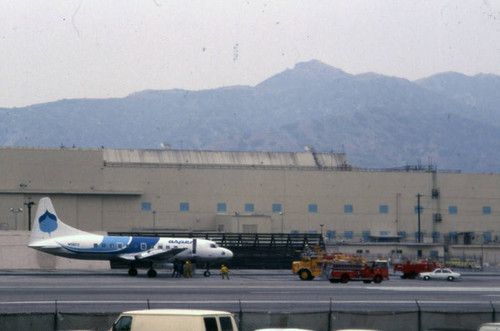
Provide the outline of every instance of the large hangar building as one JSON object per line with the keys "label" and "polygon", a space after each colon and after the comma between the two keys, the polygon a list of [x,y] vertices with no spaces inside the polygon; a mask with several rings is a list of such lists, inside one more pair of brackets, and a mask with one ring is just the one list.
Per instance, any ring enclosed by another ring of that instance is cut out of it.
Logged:
{"label": "large hangar building", "polygon": [[322,233],[329,248],[347,252],[379,255],[384,257],[397,255],[442,257],[446,255],[479,256],[489,263],[497,263],[500,232],[500,174],[472,174],[439,171],[431,166],[372,171],[351,167],[344,153],[316,153],[313,148],[303,152],[228,152],[206,151],[53,148],[22,148],[2,147],[0,153],[0,230],[30,230],[29,219],[40,197],[48,196],[52,198],[59,217],[72,226],[88,231],[133,231],[148,230],[188,232],[255,233]]}

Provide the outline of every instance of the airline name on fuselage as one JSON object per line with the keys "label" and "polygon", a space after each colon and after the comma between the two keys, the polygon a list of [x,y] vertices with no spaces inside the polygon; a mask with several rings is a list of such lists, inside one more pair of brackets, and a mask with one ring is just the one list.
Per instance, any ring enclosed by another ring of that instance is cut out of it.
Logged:
{"label": "airline name on fuselage", "polygon": [[192,240],[177,240],[171,239],[167,242],[170,244],[191,244],[192,242]]}

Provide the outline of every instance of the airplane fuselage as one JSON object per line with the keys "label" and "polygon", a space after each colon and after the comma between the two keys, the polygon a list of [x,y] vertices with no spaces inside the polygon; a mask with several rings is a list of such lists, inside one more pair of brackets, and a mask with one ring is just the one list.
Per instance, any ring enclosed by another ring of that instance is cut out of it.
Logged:
{"label": "airplane fuselage", "polygon": [[35,249],[58,256],[86,260],[101,260],[126,259],[131,261],[145,257],[149,254],[163,251],[176,250],[180,252],[166,262],[176,260],[190,260],[200,262],[214,262],[227,260],[232,257],[232,251],[217,246],[214,242],[202,239],[182,238],[144,237],[90,235],[76,235],[45,239],[29,246]]}

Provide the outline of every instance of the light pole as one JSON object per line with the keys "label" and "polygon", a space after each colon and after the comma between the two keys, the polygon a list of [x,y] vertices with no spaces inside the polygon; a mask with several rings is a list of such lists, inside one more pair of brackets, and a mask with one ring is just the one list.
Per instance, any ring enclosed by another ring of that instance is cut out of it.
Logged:
{"label": "light pole", "polygon": [[417,194],[417,205],[418,223],[418,243],[421,243],[421,215],[420,217],[421,211],[421,207],[420,202],[421,194]]}
{"label": "light pole", "polygon": [[283,216],[283,212],[279,212],[279,214],[281,217],[281,233],[283,236],[284,231],[284,227]]}
{"label": "light pole", "polygon": [[[32,201],[30,201],[26,203],[23,204],[28,207],[28,228],[30,232],[31,230],[31,207],[34,205],[36,205],[36,203]],[[29,199],[31,199],[30,197]]]}
{"label": "light pole", "polygon": [[15,215],[15,230],[17,230],[17,214],[23,211],[23,209],[21,208],[16,208],[18,209],[12,208],[10,208],[10,212],[13,212]]}

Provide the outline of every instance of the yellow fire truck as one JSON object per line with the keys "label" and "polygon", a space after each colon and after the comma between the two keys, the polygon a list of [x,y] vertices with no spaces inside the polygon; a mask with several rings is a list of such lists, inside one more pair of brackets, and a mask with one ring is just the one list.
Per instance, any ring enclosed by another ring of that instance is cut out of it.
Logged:
{"label": "yellow fire truck", "polygon": [[333,253],[329,254],[323,251],[321,252],[305,251],[301,256],[301,261],[292,261],[292,272],[298,275],[301,280],[313,280],[317,276],[322,276],[323,267],[326,262],[331,262],[344,260],[352,258],[341,253]]}

